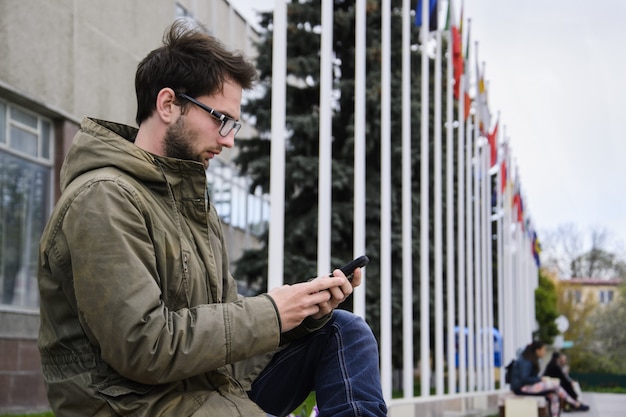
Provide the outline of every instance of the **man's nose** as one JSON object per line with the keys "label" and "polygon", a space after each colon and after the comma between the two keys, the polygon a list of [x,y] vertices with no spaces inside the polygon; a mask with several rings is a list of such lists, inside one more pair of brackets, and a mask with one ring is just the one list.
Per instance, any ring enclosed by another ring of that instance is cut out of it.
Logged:
{"label": "man's nose", "polygon": [[235,133],[232,131],[225,136],[220,136],[219,144],[222,146],[231,149],[234,145],[234,143]]}

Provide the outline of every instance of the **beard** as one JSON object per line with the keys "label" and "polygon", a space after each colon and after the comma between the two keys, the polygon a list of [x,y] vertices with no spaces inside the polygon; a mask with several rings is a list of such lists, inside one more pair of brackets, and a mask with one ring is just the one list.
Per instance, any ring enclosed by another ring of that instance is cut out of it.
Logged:
{"label": "beard", "polygon": [[202,158],[194,153],[192,145],[193,141],[193,134],[186,127],[182,116],[177,119],[174,125],[169,126],[165,134],[164,143],[164,148],[165,156],[183,160],[190,160],[203,163]]}

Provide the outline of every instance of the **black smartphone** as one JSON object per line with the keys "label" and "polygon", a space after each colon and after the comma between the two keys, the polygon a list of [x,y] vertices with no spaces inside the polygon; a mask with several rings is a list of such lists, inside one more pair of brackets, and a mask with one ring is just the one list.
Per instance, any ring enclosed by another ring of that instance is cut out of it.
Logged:
{"label": "black smartphone", "polygon": [[[360,268],[365,266],[369,263],[370,259],[365,255],[361,255],[363,256],[358,257],[352,261],[345,265],[339,268],[350,281],[353,277],[353,273],[356,268]],[[330,276],[333,276],[331,272]]]}

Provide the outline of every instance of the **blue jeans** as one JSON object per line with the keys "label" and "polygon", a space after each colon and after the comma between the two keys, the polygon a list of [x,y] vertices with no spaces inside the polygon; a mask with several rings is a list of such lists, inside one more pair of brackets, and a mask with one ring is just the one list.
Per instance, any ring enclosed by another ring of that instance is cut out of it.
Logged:
{"label": "blue jeans", "polygon": [[285,416],[303,402],[311,391],[315,390],[320,416],[336,417],[359,416],[387,416],[387,410],[382,393],[379,372],[378,345],[369,327],[359,316],[343,310],[335,310],[331,319],[323,328],[292,343],[276,355],[253,384],[248,396],[265,411],[276,416]]}

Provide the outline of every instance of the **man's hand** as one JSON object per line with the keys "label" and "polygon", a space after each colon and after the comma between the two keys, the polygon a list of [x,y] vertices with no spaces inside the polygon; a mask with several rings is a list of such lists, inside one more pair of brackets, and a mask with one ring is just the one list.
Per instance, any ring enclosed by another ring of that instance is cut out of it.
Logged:
{"label": "man's hand", "polygon": [[361,275],[360,268],[356,268],[352,283],[346,279],[345,275],[337,268],[333,273],[333,277],[324,276],[316,278],[308,282],[282,286],[271,290],[268,294],[274,301],[277,307],[281,322],[282,332],[286,332],[296,327],[307,317],[320,318],[329,313],[348,297],[352,292],[354,287],[358,286],[361,281]]}
{"label": "man's hand", "polygon": [[[355,268],[352,281],[345,280],[344,284],[337,287],[333,287],[328,290],[332,297],[327,301],[323,302],[319,304],[320,309],[317,313],[312,315],[313,318],[318,319],[323,317],[339,306],[353,291],[361,282],[361,268]],[[346,277],[340,269],[335,269],[333,272],[333,277]],[[323,277],[316,279],[325,279]]]}

